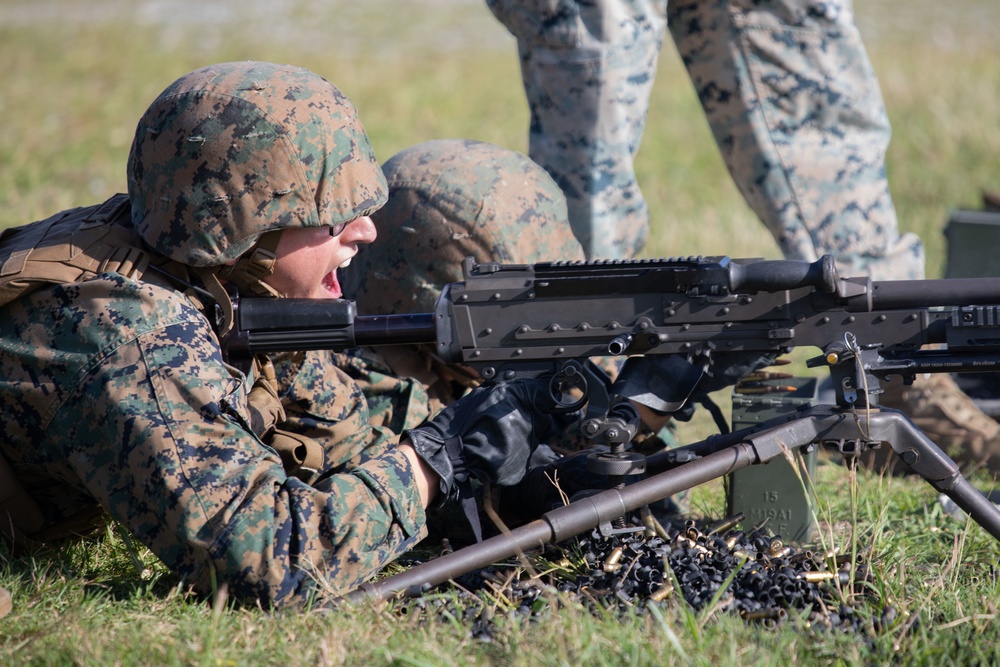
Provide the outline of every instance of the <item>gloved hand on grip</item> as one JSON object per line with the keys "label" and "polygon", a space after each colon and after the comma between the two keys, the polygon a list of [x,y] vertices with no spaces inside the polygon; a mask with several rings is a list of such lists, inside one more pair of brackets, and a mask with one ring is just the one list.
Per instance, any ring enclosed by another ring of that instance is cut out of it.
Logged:
{"label": "gloved hand on grip", "polygon": [[526,472],[531,454],[539,443],[558,434],[568,423],[567,417],[555,412],[555,402],[550,395],[548,379],[529,379],[479,387],[446,408],[429,421],[416,428],[405,431],[418,456],[440,476],[440,491],[446,497],[455,498],[458,486],[473,476],[496,485],[509,486],[519,482]]}

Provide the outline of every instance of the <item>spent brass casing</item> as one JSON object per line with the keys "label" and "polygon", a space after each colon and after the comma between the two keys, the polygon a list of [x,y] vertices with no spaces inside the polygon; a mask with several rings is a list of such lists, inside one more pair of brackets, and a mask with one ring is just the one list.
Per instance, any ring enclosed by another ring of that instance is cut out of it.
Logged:
{"label": "spent brass casing", "polygon": [[656,536],[657,534],[653,516],[648,506],[640,507],[640,517],[644,527],[644,536],[648,539]]}
{"label": "spent brass casing", "polygon": [[603,565],[603,571],[610,573],[615,572],[620,567],[619,562],[623,554],[623,550],[622,547],[615,547],[606,559]]}
{"label": "spent brass casing", "polygon": [[[837,567],[840,567],[852,563],[852,558],[850,554],[834,555],[834,561]],[[862,554],[858,553],[853,560],[853,564],[859,565],[864,563],[864,558]]]}
{"label": "spent brass casing", "polygon": [[850,580],[850,573],[843,571],[811,571],[799,574],[798,578],[811,583],[817,583],[827,581],[837,580],[841,584],[847,585]]}
{"label": "spent brass casing", "polygon": [[779,558],[783,558],[791,554],[793,548],[784,546],[776,550],[773,545],[769,551],[770,557],[775,559]]}
{"label": "spent brass casing", "polygon": [[654,601],[661,601],[670,597],[675,590],[673,584],[666,584],[649,595],[649,598]]}
{"label": "spent brass casing", "polygon": [[722,533],[733,528],[745,519],[745,514],[741,512],[722,520],[710,526],[706,533],[709,536]]}
{"label": "spent brass casing", "polygon": [[703,554],[708,554],[712,551],[703,545],[698,543],[693,540],[683,536],[679,536],[676,540],[676,544],[681,547],[693,550]]}

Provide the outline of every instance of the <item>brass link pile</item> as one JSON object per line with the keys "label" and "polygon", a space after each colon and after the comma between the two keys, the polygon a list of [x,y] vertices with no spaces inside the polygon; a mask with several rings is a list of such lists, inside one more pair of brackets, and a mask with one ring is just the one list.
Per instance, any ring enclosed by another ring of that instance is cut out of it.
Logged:
{"label": "brass link pile", "polygon": [[[645,605],[688,605],[698,611],[710,605],[718,612],[737,614],[747,622],[771,627],[793,619],[811,628],[854,632],[866,636],[892,622],[896,612],[890,607],[874,617],[844,603],[863,591],[868,571],[863,556],[818,554],[789,544],[764,529],[737,530],[742,514],[701,528],[693,521],[665,528],[645,512],[632,523],[636,531],[602,538],[597,532],[531,558],[535,571],[545,573],[531,576],[517,563],[498,564],[465,576],[457,582],[465,592],[488,592],[483,596],[461,594],[467,606],[460,612],[449,608],[444,616],[471,621],[473,636],[489,640],[496,607],[483,599],[506,601],[507,613],[534,620],[557,598],[545,592],[560,591],[559,600],[574,599],[592,610],[642,610]],[[427,612],[456,604],[455,597],[429,596],[412,604]]]}

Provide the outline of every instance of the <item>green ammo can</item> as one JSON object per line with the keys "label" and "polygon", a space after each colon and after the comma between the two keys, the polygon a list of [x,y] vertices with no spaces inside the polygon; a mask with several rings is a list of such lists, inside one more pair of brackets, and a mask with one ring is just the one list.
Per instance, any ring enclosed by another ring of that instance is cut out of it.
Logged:
{"label": "green ammo can", "polygon": [[[814,499],[811,481],[815,476],[817,453],[815,449],[805,455],[801,449],[793,451],[793,456],[799,463],[802,481],[786,457],[778,457],[763,465],[755,465],[735,471],[727,478],[727,516],[742,512],[745,516],[744,527],[756,526],[766,521],[763,527],[787,542],[805,543],[811,541],[815,533],[815,520],[810,505]],[[794,391],[749,395],[732,393],[732,429],[736,430],[756,425],[773,418],[786,415],[807,404],[815,403],[819,393],[819,379],[799,377],[780,380],[780,385],[794,387]]]}
{"label": "green ammo can", "polygon": [[956,210],[951,213],[944,232],[947,242],[947,255],[944,278],[974,278],[1000,276],[1000,212],[990,211]]}
{"label": "green ammo can", "polygon": [[[985,210],[970,210],[960,209],[951,211],[944,232],[947,243],[947,252],[944,278],[976,278],[1000,276],[1000,210],[996,210],[996,202],[991,208],[984,195]],[[954,380],[982,411],[995,419],[1000,419],[1000,374],[986,372],[982,373],[962,373],[953,375]]]}

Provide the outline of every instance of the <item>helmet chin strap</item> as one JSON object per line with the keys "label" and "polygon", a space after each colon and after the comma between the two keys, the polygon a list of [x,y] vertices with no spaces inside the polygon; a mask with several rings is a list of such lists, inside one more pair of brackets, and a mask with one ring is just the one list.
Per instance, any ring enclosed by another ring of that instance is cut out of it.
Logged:
{"label": "helmet chin strap", "polygon": [[233,328],[235,315],[231,298],[217,276],[217,267],[199,267],[192,270],[197,274],[206,290],[210,292],[222,313],[222,321],[219,326],[218,335],[224,338]]}
{"label": "helmet chin strap", "polygon": [[234,315],[230,297],[222,283],[223,280],[236,286],[240,293],[261,297],[280,298],[284,296],[262,280],[272,274],[276,263],[276,250],[280,239],[281,229],[262,234],[256,244],[235,262],[225,266],[202,267],[194,269],[205,287],[213,296],[222,309],[223,321],[219,335],[225,335],[231,330],[234,323]]}
{"label": "helmet chin strap", "polygon": [[262,281],[263,279],[272,274],[277,260],[276,252],[281,234],[281,229],[262,234],[255,245],[231,264],[218,267],[217,274],[219,278],[235,284],[241,292],[249,292],[256,296],[269,297],[267,296],[279,297],[284,296]]}

